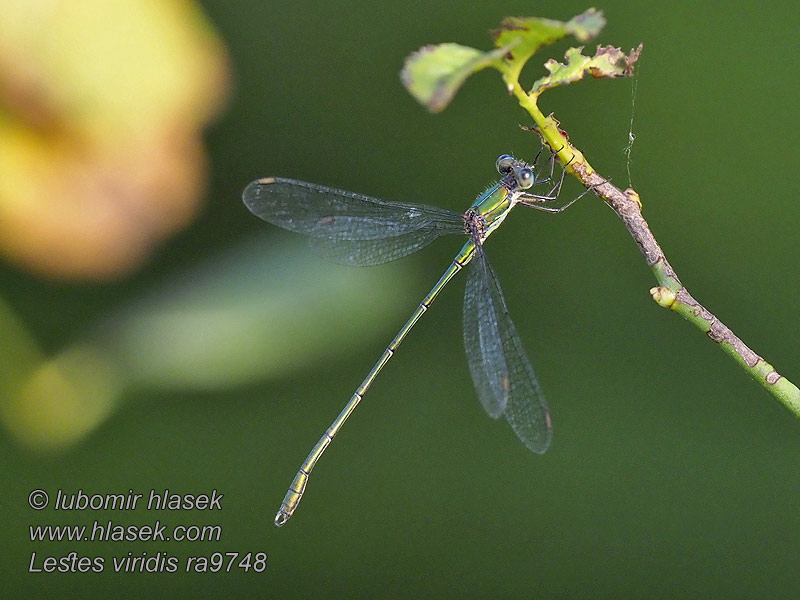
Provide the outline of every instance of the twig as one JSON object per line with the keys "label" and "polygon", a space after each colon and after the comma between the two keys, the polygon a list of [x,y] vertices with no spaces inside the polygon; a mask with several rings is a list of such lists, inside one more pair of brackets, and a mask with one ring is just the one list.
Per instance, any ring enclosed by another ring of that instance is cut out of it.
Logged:
{"label": "twig", "polygon": [[660,285],[650,290],[651,296],[661,306],[676,312],[703,332],[742,367],[747,373],[800,418],[800,390],[790,381],[781,375],[766,361],[751,349],[712,313],[697,301],[683,285],[661,249],[642,213],[641,204],[638,194],[630,188],[623,192],[585,164],[579,163],[572,166],[571,170],[585,186],[590,187],[617,214],[636,243]]}

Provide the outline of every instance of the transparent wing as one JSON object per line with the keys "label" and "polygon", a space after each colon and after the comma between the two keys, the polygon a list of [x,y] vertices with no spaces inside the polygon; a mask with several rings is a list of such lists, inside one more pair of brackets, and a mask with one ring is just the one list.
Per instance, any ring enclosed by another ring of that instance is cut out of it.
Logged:
{"label": "transparent wing", "polygon": [[492,418],[499,418],[504,412],[508,403],[509,381],[508,368],[503,350],[497,313],[487,286],[487,278],[484,272],[485,266],[479,263],[485,262],[477,255],[479,244],[469,269],[465,288],[463,334],[468,363],[475,388],[482,405]]}
{"label": "transparent wing", "polygon": [[243,201],[250,211],[264,220],[286,229],[310,235],[312,247],[323,257],[342,264],[361,266],[379,264],[400,258],[420,249],[442,235],[464,232],[463,215],[448,210],[425,205],[388,202],[375,198],[327,187],[289,179],[268,178],[249,183],[243,194]]}
{"label": "transparent wing", "polygon": [[518,334],[510,317],[496,276],[481,245],[477,244],[467,280],[464,307],[464,341],[472,379],[481,402],[490,416],[496,418],[503,414],[517,435],[527,448],[536,453],[546,452],[552,437],[552,427],[550,413]]}

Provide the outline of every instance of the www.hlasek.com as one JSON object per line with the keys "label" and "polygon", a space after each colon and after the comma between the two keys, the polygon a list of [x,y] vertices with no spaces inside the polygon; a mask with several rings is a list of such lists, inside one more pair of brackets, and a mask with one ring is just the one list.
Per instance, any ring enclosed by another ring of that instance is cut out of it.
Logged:
{"label": "www.hlasek.com", "polygon": [[[62,556],[52,556],[45,552],[36,551],[31,554],[28,571],[34,573],[99,573],[107,569],[125,573],[183,572],[212,573],[238,571],[245,572],[265,572],[267,564],[267,554],[263,552],[215,552],[205,555],[178,557],[163,551],[152,553],[124,552],[111,557],[82,555],[74,551]],[[37,524],[29,526],[31,542],[221,542],[222,526],[213,524],[167,524],[156,518],[153,522],[133,524],[106,517],[94,520],[90,525]],[[208,493],[176,493],[166,489],[138,493],[131,489],[127,493],[113,494],[57,491],[53,503],[45,490],[37,489],[29,493],[28,502],[30,507],[39,512],[47,508],[57,512],[80,511],[131,511],[140,508],[148,511],[191,512],[208,512],[221,511],[223,495],[215,489]]]}

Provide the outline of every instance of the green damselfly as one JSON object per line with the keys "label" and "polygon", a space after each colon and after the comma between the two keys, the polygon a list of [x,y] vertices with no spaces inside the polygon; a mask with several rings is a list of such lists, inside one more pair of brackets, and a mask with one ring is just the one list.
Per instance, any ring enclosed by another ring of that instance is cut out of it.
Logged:
{"label": "green damselfly", "polygon": [[[455,274],[471,262],[464,298],[464,340],[469,367],[477,395],[491,418],[505,417],[520,440],[534,453],[544,453],[552,440],[552,425],[550,412],[514,325],[510,319],[497,277],[486,256],[483,243],[517,204],[552,212],[561,212],[584,194],[559,207],[551,206],[558,196],[564,177],[564,169],[556,182],[553,177],[555,155],[551,153],[546,165],[536,172],[536,159],[531,165],[506,154],[498,158],[496,166],[501,178],[480,195],[464,214],[432,206],[392,202],[295,180],[271,177],[249,183],[243,194],[243,200],[249,210],[259,217],[282,228],[309,235],[312,247],[323,257],[342,264],[356,266],[376,265],[406,256],[422,248],[441,236],[449,234],[466,235],[468,239],[445,272],[394,338],[338,416],[311,451],[296,475],[275,518],[275,524],[280,527],[292,516],[302,498],[311,470],[408,333]],[[551,185],[547,194],[535,194],[527,190],[538,185]]]}

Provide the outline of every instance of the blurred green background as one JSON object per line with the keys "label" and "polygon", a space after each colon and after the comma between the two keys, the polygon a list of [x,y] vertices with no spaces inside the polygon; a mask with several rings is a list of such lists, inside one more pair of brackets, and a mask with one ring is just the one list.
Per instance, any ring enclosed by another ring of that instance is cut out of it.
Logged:
{"label": "blurred green background", "polygon": [[[201,5],[229,50],[234,83],[229,107],[206,132],[211,177],[201,215],[137,270],[108,284],[49,280],[9,264],[0,265],[0,291],[21,325],[50,357],[89,338],[117,357],[111,334],[140,340],[151,361],[134,379],[97,427],[74,445],[42,451],[1,434],[4,597],[275,597],[796,598],[800,594],[799,423],[692,326],[654,305],[647,292],[655,281],[614,213],[589,196],[558,217],[519,209],[487,246],[514,318],[552,408],[555,436],[547,455],[531,456],[504,423],[488,420],[472,389],[461,341],[462,281],[452,283],[404,344],[317,469],[299,512],[285,528],[275,529],[271,520],[300,462],[460,246],[446,239],[400,263],[363,270],[332,266],[318,259],[296,236],[265,224],[248,213],[239,199],[244,186],[257,176],[282,175],[402,201],[418,201],[461,211],[492,181],[495,156],[505,152],[532,158],[539,142],[518,127],[529,122],[492,71],[477,73],[442,114],[430,116],[405,93],[397,77],[404,57],[424,44],[450,41],[488,49],[487,31],[507,15],[533,15],[565,20],[589,7],[577,2],[271,2],[205,0]],[[643,41],[635,109],[632,177],[651,227],[686,286],[756,351],[797,383],[799,206],[791,169],[800,162],[796,64],[800,15],[793,3],[707,5],[612,0],[600,6],[609,22],[597,42],[630,48]],[[540,106],[555,115],[596,168],[624,189],[632,80],[589,80],[544,94]],[[34,512],[26,499],[35,488],[96,493],[222,491],[222,512]],[[29,525],[90,523],[95,519],[144,524],[158,518],[169,524],[220,524],[224,535],[219,543],[33,543]],[[180,558],[230,551],[268,553],[267,572],[112,574],[111,556],[164,552]],[[104,574],[28,574],[31,554],[59,556],[72,552],[107,558]],[[154,314],[216,322],[220,331],[176,339]],[[199,347],[221,352],[222,362],[176,360]],[[241,347],[219,349],[251,318],[258,328],[243,330]],[[542,54],[561,59],[569,39]],[[568,198],[581,191],[573,180],[562,191]],[[175,358],[161,379],[152,369]]]}

